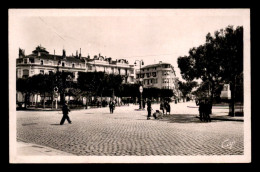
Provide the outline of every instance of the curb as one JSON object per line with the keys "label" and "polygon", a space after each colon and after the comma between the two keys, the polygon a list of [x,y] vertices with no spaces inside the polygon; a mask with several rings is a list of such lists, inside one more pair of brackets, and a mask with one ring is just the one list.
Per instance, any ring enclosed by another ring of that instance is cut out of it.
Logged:
{"label": "curb", "polygon": [[[222,118],[218,118],[214,117],[216,118],[212,117],[209,119],[214,120],[218,120],[227,121],[231,121],[244,122],[244,119],[232,119]],[[196,118],[199,118],[199,116],[196,116]]]}
{"label": "curb", "polygon": [[[212,109],[228,109],[228,107],[214,106],[213,105]],[[189,108],[199,108],[199,106],[186,106]]]}

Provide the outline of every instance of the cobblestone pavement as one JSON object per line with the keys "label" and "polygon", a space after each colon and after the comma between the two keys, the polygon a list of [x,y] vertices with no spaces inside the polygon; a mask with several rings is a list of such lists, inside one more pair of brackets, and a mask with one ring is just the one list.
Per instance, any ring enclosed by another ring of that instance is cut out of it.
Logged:
{"label": "cobblestone pavement", "polygon": [[[66,123],[60,127],[59,123],[62,116],[61,112],[47,111],[17,111],[17,138],[18,140],[45,146],[76,155],[93,156],[137,156],[154,155],[163,156],[167,155],[171,156],[176,155],[243,155],[244,151],[244,147],[243,122],[227,121],[213,121],[210,123],[201,122],[194,116],[198,115],[198,109],[194,108],[187,108],[188,105],[195,102],[185,103],[172,104],[172,108],[171,115],[159,120],[152,119],[146,120],[147,111],[137,111],[138,105],[116,107],[114,114],[110,114],[108,108],[90,109],[73,111],[69,114],[73,124]],[[213,113],[225,113],[226,109],[213,109]],[[151,105],[154,110],[159,109],[159,104]]]}

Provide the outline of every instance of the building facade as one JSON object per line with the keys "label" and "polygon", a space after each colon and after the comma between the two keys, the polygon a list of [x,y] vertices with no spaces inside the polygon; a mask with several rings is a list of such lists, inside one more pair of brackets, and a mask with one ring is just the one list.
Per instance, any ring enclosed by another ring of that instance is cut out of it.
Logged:
{"label": "building facade", "polygon": [[[130,65],[127,60],[123,59],[118,59],[114,60],[110,57],[105,57],[100,55],[96,55],[92,58],[90,58],[89,54],[86,58],[81,55],[81,48],[79,54],[77,50],[75,55],[67,56],[65,50],[63,50],[62,55],[56,55],[54,50],[54,54],[50,54],[45,48],[41,46],[37,46],[35,50],[29,55],[25,55],[25,51],[19,48],[19,56],[16,60],[16,74],[17,78],[27,78],[39,74],[47,74],[54,73],[58,71],[64,71],[73,73],[73,80],[77,82],[78,72],[91,72],[100,71],[104,72],[108,74],[117,74],[121,75],[123,79],[123,83],[134,84],[135,82],[135,72],[134,65]],[[41,96],[35,95],[29,99],[32,103],[33,101],[37,102],[41,101]],[[24,102],[24,96],[18,92],[17,95],[17,102]]]}
{"label": "building facade", "polygon": [[137,82],[141,82],[144,88],[148,88],[153,87],[161,89],[171,89],[174,91],[175,95],[177,95],[178,89],[178,79],[176,76],[176,74],[173,66],[169,63],[164,63],[160,61],[158,64],[147,65],[147,66],[141,68],[141,70],[138,70],[136,73],[136,80]]}
{"label": "building facade", "polygon": [[67,51],[63,50],[62,55],[49,54],[44,47],[38,46],[31,54],[26,56],[24,53],[24,50],[19,49],[19,57],[16,61],[16,66],[17,78],[26,78],[34,75],[41,74],[46,74],[53,73],[57,72],[57,70],[61,71],[65,71],[72,72],[75,80],[77,80],[78,72],[87,72],[102,71],[108,74],[119,74],[124,78],[123,83],[128,83],[133,84],[135,80],[135,71],[133,65],[129,65],[128,61],[124,59],[120,59],[112,60],[112,57],[107,58],[100,55],[96,55],[92,58],[89,56],[83,58],[80,51],[79,55],[77,51],[75,56],[66,56],[66,52]]}

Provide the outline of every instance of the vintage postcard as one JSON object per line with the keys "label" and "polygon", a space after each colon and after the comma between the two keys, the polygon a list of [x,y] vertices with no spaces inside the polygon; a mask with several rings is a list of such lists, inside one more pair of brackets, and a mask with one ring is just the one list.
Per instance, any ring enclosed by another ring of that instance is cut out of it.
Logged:
{"label": "vintage postcard", "polygon": [[8,21],[9,73],[9,143],[10,163],[251,163],[251,108],[250,53],[250,9],[9,9]]}

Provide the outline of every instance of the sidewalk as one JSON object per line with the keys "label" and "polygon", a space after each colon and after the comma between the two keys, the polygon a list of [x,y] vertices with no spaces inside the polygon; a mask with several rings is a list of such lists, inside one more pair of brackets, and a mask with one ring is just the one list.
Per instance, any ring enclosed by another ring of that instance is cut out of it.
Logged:
{"label": "sidewalk", "polygon": [[75,155],[65,152],[61,151],[51,148],[35,144],[23,142],[22,141],[18,141],[16,142],[17,146],[17,155],[22,156],[75,156]]}
{"label": "sidewalk", "polygon": [[[216,120],[231,121],[238,121],[242,122],[244,121],[244,117],[243,116],[239,116],[231,117],[233,116],[228,116],[229,107],[226,105],[213,105],[212,108],[212,114],[210,116],[212,120]],[[200,107],[193,104],[195,103],[191,102],[187,105],[188,108],[197,109]],[[196,118],[199,118],[199,115],[197,115]]]}
{"label": "sidewalk", "polygon": [[[235,121],[244,122],[244,117],[232,117],[227,115],[223,115],[223,116],[212,114],[214,115],[210,115],[211,120],[216,120],[231,121]],[[199,116],[196,116],[196,118],[199,118]]]}

